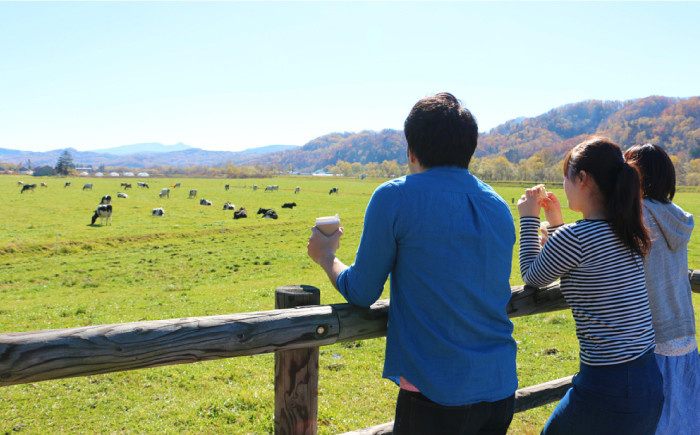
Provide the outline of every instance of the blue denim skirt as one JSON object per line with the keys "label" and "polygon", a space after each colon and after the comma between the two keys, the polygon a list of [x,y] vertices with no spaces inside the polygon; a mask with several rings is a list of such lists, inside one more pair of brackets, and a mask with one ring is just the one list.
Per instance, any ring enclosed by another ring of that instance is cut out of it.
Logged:
{"label": "blue denim skirt", "polygon": [[663,381],[653,353],[652,350],[633,361],[621,364],[605,366],[588,366],[581,363],[579,372],[573,379],[573,385],[559,403],[543,429],[541,434],[586,435],[626,435],[635,435],[654,434],[663,406]]}

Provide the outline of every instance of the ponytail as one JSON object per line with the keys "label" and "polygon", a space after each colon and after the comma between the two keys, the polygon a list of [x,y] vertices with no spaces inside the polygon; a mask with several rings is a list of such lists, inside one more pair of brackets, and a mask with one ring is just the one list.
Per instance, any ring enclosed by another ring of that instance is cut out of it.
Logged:
{"label": "ponytail", "polygon": [[650,248],[650,238],[643,222],[641,202],[641,188],[640,177],[637,169],[627,163],[622,163],[618,173],[613,194],[609,200],[606,209],[614,230],[627,246],[641,256],[645,256]]}
{"label": "ponytail", "polygon": [[601,194],[605,210],[614,232],[630,250],[642,256],[646,255],[650,248],[650,238],[642,216],[641,201],[642,197],[640,175],[636,168],[628,164],[624,160],[621,148],[609,139],[601,137],[594,137],[573,148],[566,157],[564,163],[564,175],[568,177],[576,174],[581,171],[585,171],[592,176]]}

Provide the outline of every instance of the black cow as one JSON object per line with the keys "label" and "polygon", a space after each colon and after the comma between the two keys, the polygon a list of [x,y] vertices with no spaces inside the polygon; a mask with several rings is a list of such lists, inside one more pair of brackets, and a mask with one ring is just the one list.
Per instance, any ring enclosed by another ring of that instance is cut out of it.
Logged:
{"label": "black cow", "polygon": [[265,218],[278,219],[278,215],[277,214],[274,210],[270,209],[259,208],[257,214],[263,214],[262,218]]}
{"label": "black cow", "polygon": [[163,208],[156,208],[152,210],[152,215],[155,216],[164,216],[165,212]]}
{"label": "black cow", "polygon": [[230,185],[228,184],[225,185],[225,189],[227,192],[230,188]]}
{"label": "black cow", "polygon": [[94,225],[99,216],[102,226],[104,218],[106,219],[107,225],[111,225],[112,207],[110,204],[100,204],[97,208],[93,216],[92,215],[91,225]]}
{"label": "black cow", "polygon": [[234,212],[233,219],[247,218],[247,212],[245,208],[244,207],[240,207],[240,209],[235,211]]}
{"label": "black cow", "polygon": [[20,193],[24,193],[23,192],[28,190],[33,192],[37,185],[35,184],[25,184],[27,185],[23,185],[23,186]]}
{"label": "black cow", "polygon": [[338,188],[336,187],[332,188],[331,188],[329,192],[329,195],[334,193],[337,194],[338,194]]}
{"label": "black cow", "polygon": [[284,203],[282,206],[282,208],[285,208],[294,209],[292,208],[298,205],[294,202],[290,203]]}
{"label": "black cow", "polygon": [[111,204],[111,199],[112,199],[110,195],[106,195],[102,197],[100,204]]}

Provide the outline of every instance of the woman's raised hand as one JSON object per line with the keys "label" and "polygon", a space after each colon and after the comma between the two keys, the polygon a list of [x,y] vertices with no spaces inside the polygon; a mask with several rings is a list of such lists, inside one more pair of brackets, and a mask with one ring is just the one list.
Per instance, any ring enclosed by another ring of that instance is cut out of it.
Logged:
{"label": "woman's raised hand", "polygon": [[545,215],[546,220],[549,222],[549,226],[558,226],[564,224],[561,211],[561,206],[558,199],[554,193],[548,191],[547,196],[543,201],[541,205],[544,209]]}
{"label": "woman's raised hand", "polygon": [[540,201],[537,200],[537,193],[536,189],[526,189],[525,194],[522,195],[517,204],[520,217],[539,217],[541,205]]}

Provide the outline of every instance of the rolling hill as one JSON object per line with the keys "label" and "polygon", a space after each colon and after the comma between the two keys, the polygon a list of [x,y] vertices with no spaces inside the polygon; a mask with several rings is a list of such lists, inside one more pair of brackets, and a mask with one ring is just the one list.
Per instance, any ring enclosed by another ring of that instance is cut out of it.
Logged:
{"label": "rolling hill", "polygon": [[[700,97],[682,98],[651,96],[646,98],[622,101],[589,100],[559,107],[537,117],[514,119],[480,135],[475,157],[494,157],[503,156],[516,163],[531,156],[541,150],[547,150],[558,160],[573,146],[591,135],[598,134],[608,136],[625,148],[635,144],[650,142],[662,146],[671,154],[683,153],[694,158],[700,158]],[[338,160],[362,164],[395,160],[400,164],[406,164],[406,142],[402,131],[386,129],[378,132],[371,131],[332,133],[314,139],[302,146],[275,145],[236,152],[202,150],[182,144],[168,146],[160,144],[138,144],[90,152],[68,149],[77,165],[98,165],[138,168],[151,168],[157,166],[215,166],[231,163],[241,166],[264,165],[299,171],[312,171],[335,165]],[[29,158],[33,165],[54,165],[63,149],[40,153],[0,148],[0,162],[25,163]]]}

